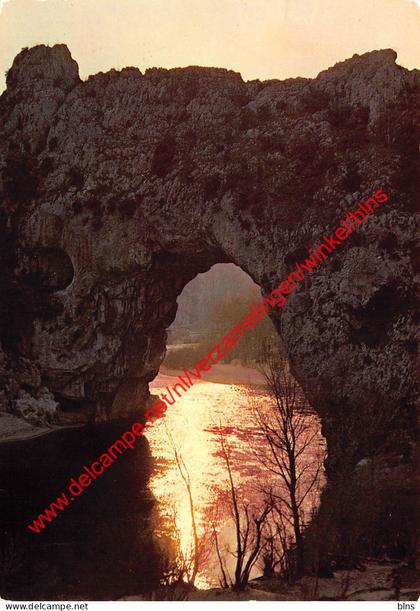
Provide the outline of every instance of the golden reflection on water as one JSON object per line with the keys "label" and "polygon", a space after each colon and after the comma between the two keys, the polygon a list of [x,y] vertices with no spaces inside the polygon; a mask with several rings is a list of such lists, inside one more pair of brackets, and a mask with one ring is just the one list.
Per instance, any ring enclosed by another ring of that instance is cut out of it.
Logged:
{"label": "golden reflection on water", "polygon": [[[201,381],[195,384],[167,410],[165,417],[158,420],[147,432],[155,465],[149,486],[157,501],[157,511],[155,529],[156,534],[177,536],[183,556],[188,556],[193,548],[193,536],[188,493],[177,466],[173,445],[182,458],[189,475],[199,537],[208,539],[205,559],[198,573],[195,583],[200,589],[218,586],[219,569],[216,555],[210,544],[212,525],[212,518],[217,510],[218,528],[222,542],[234,549],[234,531],[228,509],[219,501],[224,491],[228,490],[226,467],[220,454],[218,430],[221,426],[232,451],[232,468],[235,484],[246,490],[250,498],[256,496],[261,478],[266,476],[255,454],[256,445],[264,443],[255,421],[249,387],[243,385],[221,384]],[[175,378],[160,373],[150,386],[152,394],[164,393],[166,385],[173,386]],[[264,390],[253,387],[252,394],[262,401],[266,398]],[[313,425],[319,430],[318,418],[311,414]],[[228,568],[232,568],[235,559],[229,557]],[[256,566],[251,576],[256,576],[261,573]],[[319,432],[319,445],[323,446],[323,439]]]}

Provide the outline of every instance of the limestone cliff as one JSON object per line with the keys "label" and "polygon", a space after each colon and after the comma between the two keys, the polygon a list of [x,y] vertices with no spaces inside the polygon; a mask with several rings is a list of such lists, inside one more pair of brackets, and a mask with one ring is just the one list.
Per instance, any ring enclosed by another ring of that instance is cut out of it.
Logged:
{"label": "limestone cliff", "polygon": [[349,59],[312,78],[244,82],[239,74],[223,69],[192,67],[172,70],[127,68],[79,80],[77,65],[64,45],[22,50],[7,75],[7,89],[0,99],[0,221],[2,228],[0,284],[2,304],[0,368],[3,408],[13,412],[23,392],[38,400],[42,393],[62,405],[78,405],[87,412],[94,403],[106,406],[111,418],[141,412],[148,394],[147,383],[155,376],[165,350],[165,330],[175,316],[177,295],[191,278],[218,262],[235,262],[265,291],[290,271],[290,266],[337,224],[342,213],[381,186],[390,195],[390,203],[360,228],[289,300],[286,308],[276,313],[275,322],[289,350],[294,373],[321,417],[329,446],[328,468],[332,478],[370,454],[373,445],[381,454],[389,436],[388,428],[371,433],[371,420],[391,422],[400,430],[398,454],[410,460],[414,402],[415,322],[414,267],[416,255],[414,214],[420,191],[419,148],[420,73],[399,67],[393,50],[376,51]]}

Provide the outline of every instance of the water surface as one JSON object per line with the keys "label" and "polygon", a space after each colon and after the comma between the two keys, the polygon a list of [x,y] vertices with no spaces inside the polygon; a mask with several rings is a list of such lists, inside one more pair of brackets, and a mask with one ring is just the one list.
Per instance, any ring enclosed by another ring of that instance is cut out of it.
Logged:
{"label": "water surface", "polygon": [[[231,572],[233,565],[232,556],[226,553],[227,548],[235,550],[235,532],[229,509],[229,485],[226,464],[220,447],[220,430],[231,452],[232,472],[238,496],[251,504],[256,510],[265,497],[261,490],[273,483],[279,488],[278,478],[273,478],[261,465],[258,455],[267,451],[267,446],[255,419],[254,406],[271,400],[263,387],[247,385],[221,384],[203,381],[194,382],[194,386],[185,393],[147,433],[155,463],[149,485],[158,502],[155,515],[155,533],[163,538],[171,535],[178,539],[184,557],[191,555],[193,547],[193,535],[188,492],[177,465],[174,448],[185,463],[185,468],[191,480],[191,488],[199,534],[204,540],[203,562],[196,581],[197,587],[208,588],[219,584],[220,568],[212,540],[212,533],[215,526]],[[312,430],[319,432],[314,447],[307,452],[319,453],[324,447],[324,441],[319,431],[319,421],[314,413],[308,413],[307,417]],[[176,378],[161,374],[151,383],[151,391],[157,394],[176,383]],[[307,497],[306,507],[308,511],[317,504],[319,493],[315,491]],[[256,565],[253,576],[262,573]]]}
{"label": "water surface", "polygon": [[[43,437],[0,444],[0,567],[1,595],[5,598],[27,600],[94,599],[114,599],[127,595],[148,594],[159,585],[168,568],[167,559],[176,548],[189,560],[193,540],[188,493],[175,459],[174,446],[185,465],[185,472],[190,479],[198,532],[202,544],[200,569],[196,581],[196,586],[206,588],[217,585],[220,571],[212,539],[215,528],[223,555],[229,559],[228,568],[232,569],[232,559],[226,548],[234,549],[234,530],[228,506],[229,499],[226,466],[220,451],[219,434],[220,429],[230,447],[233,477],[239,497],[257,508],[261,498],[261,488],[270,484],[270,475],[262,468],[257,456],[265,446],[253,412],[254,403],[269,401],[264,389],[247,385],[201,382],[194,384],[138,442],[133,450],[125,453],[79,497],[39,534],[32,533],[26,526],[63,491],[67,490],[71,477],[78,477],[84,465],[89,465],[127,429],[130,423],[96,425],[57,431]],[[154,394],[175,382],[173,378],[160,374],[150,386]],[[313,414],[308,414],[311,426],[319,432],[319,422]],[[319,433],[319,446],[324,443]]]}

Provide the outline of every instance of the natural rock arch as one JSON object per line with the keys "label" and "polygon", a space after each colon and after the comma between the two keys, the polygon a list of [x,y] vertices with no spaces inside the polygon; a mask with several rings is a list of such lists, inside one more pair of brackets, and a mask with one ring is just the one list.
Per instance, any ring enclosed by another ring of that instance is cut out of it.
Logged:
{"label": "natural rock arch", "polygon": [[[7,89],[0,99],[1,217],[3,224],[1,287],[4,298],[1,332],[3,352],[1,364],[6,391],[2,396],[12,411],[23,377],[27,390],[46,386],[59,399],[84,403],[101,402],[112,407],[112,417],[126,416],[143,408],[148,395],[147,384],[156,374],[164,352],[165,330],[175,316],[177,296],[188,281],[217,262],[235,262],[267,292],[290,271],[290,266],[339,222],[342,213],[381,186],[388,192],[391,201],[289,298],[287,307],[277,312],[274,320],[287,347],[294,373],[321,416],[329,447],[330,475],[365,456],[361,431],[366,403],[380,410],[399,405],[404,413],[404,427],[413,415],[414,309],[412,270],[415,229],[412,216],[420,187],[418,133],[419,72],[398,67],[393,50],[377,51],[342,62],[315,78],[243,82],[239,74],[222,69],[192,67],[183,69],[115,70],[80,81],[77,67],[65,45],[41,46],[20,52],[7,76]],[[75,273],[55,291],[43,292],[21,278],[22,257],[42,249],[65,253]]]}

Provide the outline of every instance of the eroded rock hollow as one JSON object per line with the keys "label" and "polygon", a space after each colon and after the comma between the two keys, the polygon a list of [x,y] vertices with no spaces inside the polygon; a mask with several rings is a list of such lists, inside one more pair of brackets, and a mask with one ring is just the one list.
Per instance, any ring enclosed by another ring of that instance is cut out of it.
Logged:
{"label": "eroded rock hollow", "polygon": [[[82,83],[76,63],[64,45],[40,46],[19,53],[7,75],[7,89],[0,99],[1,344],[0,363],[2,409],[15,413],[23,394],[37,402],[45,395],[63,407],[71,405],[87,412],[100,403],[110,418],[128,417],[144,410],[149,381],[156,375],[165,351],[166,330],[176,314],[176,297],[188,281],[217,262],[235,262],[267,292],[286,276],[299,258],[337,226],[342,215],[381,187],[391,200],[355,232],[288,300],[272,317],[287,348],[294,373],[320,415],[329,446],[328,473],[339,487],[358,462],[387,455],[389,470],[407,469],[412,459],[412,434],[414,418],[415,306],[413,279],[416,250],[414,213],[420,190],[419,127],[420,72],[399,67],[393,50],[376,51],[347,60],[321,73],[317,78],[244,82],[239,74],[224,69],[200,68],[139,70],[134,68],[97,74]],[[383,427],[372,428],[372,422],[383,420]]]}

